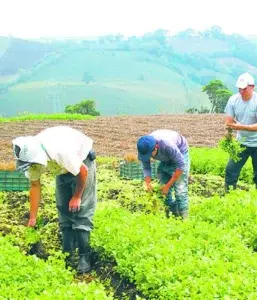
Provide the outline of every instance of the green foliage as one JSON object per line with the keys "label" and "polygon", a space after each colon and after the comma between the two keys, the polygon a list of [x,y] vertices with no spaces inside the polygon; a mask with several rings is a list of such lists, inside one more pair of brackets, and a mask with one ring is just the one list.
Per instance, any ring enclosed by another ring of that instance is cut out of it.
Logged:
{"label": "green foliage", "polygon": [[241,159],[239,156],[239,155],[245,148],[234,138],[233,133],[233,131],[230,127],[229,129],[228,127],[226,136],[219,141],[219,147],[224,151],[228,153],[230,158],[235,162],[237,162]]}
{"label": "green foliage", "polygon": [[226,88],[222,89],[218,89],[216,93],[217,100],[216,104],[216,108],[214,112],[219,113],[224,113],[224,110],[229,98],[232,96],[232,92]]}
{"label": "green foliage", "polygon": [[232,94],[232,92],[228,90],[226,86],[222,81],[218,80],[211,80],[207,85],[203,86],[202,91],[206,93],[207,94],[212,105],[211,111],[209,112],[214,113],[223,113],[224,111],[225,106],[229,98]]}
{"label": "green foliage", "polygon": [[[242,299],[257,299],[256,281],[257,259],[253,250],[257,249],[256,190],[247,185],[248,191],[232,191],[224,197],[219,197],[224,178],[215,175],[224,175],[224,169],[229,156],[220,149],[212,149],[190,148],[191,164],[190,188],[190,219],[184,222],[176,218],[165,219],[163,200],[159,185],[154,181],[154,193],[145,193],[143,181],[137,180],[124,180],[119,177],[119,159],[108,157],[97,157],[98,173],[98,196],[99,200],[91,240],[91,244],[104,263],[115,262],[114,270],[119,272],[121,277],[135,284],[138,291],[148,299]],[[57,215],[54,196],[54,178],[45,176],[41,179],[43,184],[42,195],[43,201],[40,208],[36,229],[24,227],[28,214],[28,192],[18,193],[0,193],[0,233],[27,254],[34,254],[48,260],[45,262],[33,256],[24,257],[20,252],[15,253],[6,243],[2,245],[0,240],[0,289],[4,291],[3,296],[8,299],[107,299],[103,288],[96,283],[88,285],[74,283],[73,274],[64,269],[63,257],[60,253],[60,238],[58,234]],[[247,163],[244,175],[251,174],[244,179],[251,181],[252,174]],[[6,258],[7,253],[14,259]],[[210,197],[214,194],[219,194],[219,196]],[[11,292],[8,286],[13,287]]]}
{"label": "green foliage", "polygon": [[[191,167],[190,172],[193,174],[209,174],[216,175],[224,177],[226,167],[229,157],[228,153],[224,152],[221,148],[199,148],[193,147],[190,149],[191,163]],[[246,183],[252,183],[253,174],[252,165],[249,159],[241,171],[239,179]]]}
{"label": "green foliage", "polygon": [[98,282],[93,282],[87,285],[73,282],[73,275],[70,271],[65,269],[64,260],[60,260],[56,253],[56,257],[50,257],[47,262],[41,260],[34,256],[26,256],[21,253],[18,248],[9,244],[5,238],[0,237],[0,287],[1,293],[0,298],[3,299],[55,299],[59,300],[66,299],[88,299],[92,300],[113,299],[112,296],[107,296],[102,286]]}
{"label": "green foliage", "polygon": [[252,248],[255,252],[257,249],[257,217],[256,213],[257,201],[257,193],[256,189],[251,187],[247,192],[238,190],[232,191],[224,197],[215,196],[209,199],[206,199],[200,203],[191,207],[191,212],[197,220],[204,221],[213,224],[218,228],[222,228],[225,230],[230,230],[243,241],[246,246]]}
{"label": "green foliage", "polygon": [[74,105],[70,105],[66,106],[65,111],[65,113],[74,114],[90,115],[95,116],[99,116],[100,114],[99,112],[95,110],[95,101],[93,100],[84,100]]}
{"label": "green foliage", "polygon": [[154,213],[152,214],[163,212],[165,209],[164,202],[164,198],[160,190],[160,185],[156,182],[153,183],[153,192],[151,193],[146,192],[144,184],[142,180],[125,180],[121,179],[118,175],[118,171],[113,165],[110,160],[109,166],[108,168],[106,164],[104,169],[99,169],[98,174],[98,198],[100,202],[104,202],[110,200],[115,201],[119,205],[123,207],[132,212],[139,211],[146,213]]}
{"label": "green foliage", "polygon": [[196,220],[184,222],[164,218],[157,215],[132,214],[122,209],[105,205],[97,210],[96,229],[93,233],[91,241],[95,248],[105,256],[114,258],[117,263],[116,269],[123,275],[136,284],[137,288],[149,299],[183,299],[188,298],[192,299],[235,298],[243,298],[251,296],[252,300],[257,296],[255,272],[257,267],[256,256],[241,243],[237,235],[232,231],[222,229],[213,224]]}

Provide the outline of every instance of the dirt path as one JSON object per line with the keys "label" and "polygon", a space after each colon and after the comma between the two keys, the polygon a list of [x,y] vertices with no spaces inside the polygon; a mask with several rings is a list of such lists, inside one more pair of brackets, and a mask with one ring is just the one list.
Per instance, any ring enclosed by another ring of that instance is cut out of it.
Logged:
{"label": "dirt path", "polygon": [[158,129],[170,129],[178,131],[186,137],[191,146],[203,146],[212,147],[216,146],[218,141],[225,134],[224,121],[224,115],[220,114],[206,115],[201,115],[183,114],[181,115],[166,115],[144,116],[101,117],[95,120],[81,121],[30,121],[10,123],[0,123],[0,162],[5,163],[13,161],[11,141],[15,137],[23,135],[32,135],[36,134],[41,130],[48,127],[60,125],[68,125],[78,129],[93,138],[94,142],[94,147],[98,155],[123,156],[127,153],[136,152],[136,142],[139,137],[152,131]]}

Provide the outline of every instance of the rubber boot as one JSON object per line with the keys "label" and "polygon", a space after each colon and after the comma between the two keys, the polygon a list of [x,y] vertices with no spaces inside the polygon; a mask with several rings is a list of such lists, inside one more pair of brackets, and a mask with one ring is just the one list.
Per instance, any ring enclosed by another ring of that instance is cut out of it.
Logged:
{"label": "rubber boot", "polygon": [[89,241],[90,233],[89,231],[81,230],[76,230],[77,238],[79,253],[79,257],[78,270],[77,268],[78,274],[81,274],[89,272],[91,268],[91,261],[90,248]]}
{"label": "rubber boot", "polygon": [[232,188],[234,189],[232,190],[235,190],[237,186],[235,185],[237,184],[228,185],[230,184],[225,183],[225,193],[229,193]]}
{"label": "rubber boot", "polygon": [[76,232],[71,228],[65,228],[63,229],[62,230],[62,242],[63,252],[67,254],[66,259],[66,267],[72,267],[72,268],[76,267],[76,257],[75,253],[76,245]]}

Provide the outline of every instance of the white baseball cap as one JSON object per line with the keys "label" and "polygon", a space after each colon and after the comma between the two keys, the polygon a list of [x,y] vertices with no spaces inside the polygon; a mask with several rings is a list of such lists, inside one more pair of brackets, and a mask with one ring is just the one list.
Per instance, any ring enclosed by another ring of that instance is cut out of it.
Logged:
{"label": "white baseball cap", "polygon": [[248,73],[243,73],[245,74],[241,74],[238,78],[237,82],[236,83],[236,87],[242,89],[243,89],[250,85],[254,85],[254,78]]}
{"label": "white baseball cap", "polygon": [[[39,142],[35,136],[25,136],[23,137],[18,137],[16,138],[12,141],[14,153],[16,160],[16,168],[18,169],[24,165],[24,163],[29,166],[32,163],[37,163],[42,165],[47,166],[47,163],[48,159],[47,154],[40,142]],[[20,150],[17,154],[16,147],[17,146],[18,146]]]}

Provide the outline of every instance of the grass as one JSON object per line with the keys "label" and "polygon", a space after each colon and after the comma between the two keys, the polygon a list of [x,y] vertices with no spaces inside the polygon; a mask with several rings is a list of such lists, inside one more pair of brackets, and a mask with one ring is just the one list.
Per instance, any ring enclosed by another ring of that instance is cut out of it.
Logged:
{"label": "grass", "polygon": [[30,114],[26,114],[15,117],[4,118],[0,118],[0,123],[22,121],[41,120],[91,120],[96,118],[96,117],[88,115],[76,114],[57,113],[55,114],[32,114],[28,113]]}

